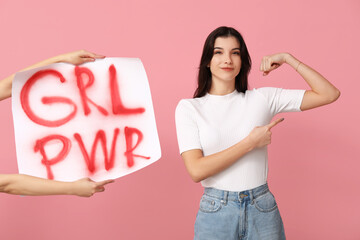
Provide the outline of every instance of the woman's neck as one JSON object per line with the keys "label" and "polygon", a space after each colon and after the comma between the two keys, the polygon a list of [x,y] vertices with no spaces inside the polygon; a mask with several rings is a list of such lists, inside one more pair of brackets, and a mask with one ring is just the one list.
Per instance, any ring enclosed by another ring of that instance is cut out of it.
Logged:
{"label": "woman's neck", "polygon": [[212,84],[210,89],[209,94],[216,95],[226,95],[233,92],[235,89],[235,80],[233,81],[228,82],[220,81],[222,82],[216,81],[212,81]]}

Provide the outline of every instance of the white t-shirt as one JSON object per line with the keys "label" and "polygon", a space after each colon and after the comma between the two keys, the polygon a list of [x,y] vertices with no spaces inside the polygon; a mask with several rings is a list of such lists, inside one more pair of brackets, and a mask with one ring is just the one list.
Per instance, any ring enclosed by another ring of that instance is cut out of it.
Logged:
{"label": "white t-shirt", "polygon": [[[201,98],[183,99],[178,103],[175,114],[176,128],[180,154],[186,151],[194,149],[198,149],[202,150],[204,156],[210,155],[226,149],[242,140],[252,131],[254,127],[269,124],[272,119],[277,113],[295,111],[299,111],[305,90],[291,90],[267,87],[251,90],[247,90],[246,93],[240,93],[236,91],[226,95],[215,95],[207,94]],[[201,182],[204,187],[212,187],[218,189],[232,191],[243,191],[257,187],[266,183],[268,170],[268,163],[267,146],[255,149],[243,156],[231,166],[219,173],[207,178]]]}

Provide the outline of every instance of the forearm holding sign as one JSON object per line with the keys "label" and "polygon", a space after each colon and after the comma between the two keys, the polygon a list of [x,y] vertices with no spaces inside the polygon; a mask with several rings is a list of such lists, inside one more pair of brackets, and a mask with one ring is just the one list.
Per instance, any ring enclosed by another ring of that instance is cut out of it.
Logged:
{"label": "forearm holding sign", "polygon": [[[87,62],[91,62],[98,58],[104,58],[105,56],[100,55],[89,52],[85,50],[81,50],[73,52],[64,54],[50,58],[30,66],[21,70],[23,71],[31,69],[48,65],[54,63],[62,62],[69,63],[77,65]],[[14,78],[15,74],[13,74],[0,81],[0,101],[7,98],[11,97],[12,86],[12,82]]]}
{"label": "forearm holding sign", "polygon": [[[22,174],[0,174],[0,192],[11,194],[24,195],[31,195],[35,196],[44,195],[75,195],[83,197],[89,197],[97,192],[101,192],[105,190],[104,185],[113,182],[113,180],[107,180],[100,182],[95,182],[88,178],[84,178],[73,182],[63,182],[44,179]],[[43,61],[23,69],[23,71],[59,62],[64,62],[74,64],[80,64],[93,61],[97,58],[104,58],[104,56],[88,52],[84,50],[74,52],[60,55]],[[0,81],[0,101],[7,98],[11,97],[12,84],[15,74],[12,75]]]}
{"label": "forearm holding sign", "polygon": [[101,192],[105,190],[104,185],[113,182],[113,180],[108,180],[100,182],[94,182],[88,178],[84,178],[77,181],[71,182],[63,182],[39,178],[27,175],[19,174],[0,174],[0,192],[11,194],[22,195],[31,195],[35,196],[46,195],[75,195],[83,197],[88,197],[92,196],[95,192]]}

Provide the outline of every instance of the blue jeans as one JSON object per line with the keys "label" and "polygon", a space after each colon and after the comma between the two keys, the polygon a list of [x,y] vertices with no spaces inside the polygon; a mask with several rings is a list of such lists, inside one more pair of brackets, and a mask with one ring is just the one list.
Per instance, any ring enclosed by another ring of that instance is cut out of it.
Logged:
{"label": "blue jeans", "polygon": [[265,184],[256,188],[241,192],[224,191],[212,188],[206,188],[200,202],[200,207],[196,219],[194,240],[236,240],[240,239],[245,240],[280,240],[285,239],[283,223],[274,196],[269,190],[268,185]]}

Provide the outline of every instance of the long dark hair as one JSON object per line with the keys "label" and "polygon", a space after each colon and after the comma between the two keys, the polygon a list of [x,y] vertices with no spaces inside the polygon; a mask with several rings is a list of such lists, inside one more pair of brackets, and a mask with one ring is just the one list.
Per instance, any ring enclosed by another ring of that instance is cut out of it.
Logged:
{"label": "long dark hair", "polygon": [[201,97],[205,95],[210,91],[211,85],[211,79],[212,75],[209,67],[208,66],[213,56],[214,46],[215,40],[219,37],[228,37],[232,36],[236,38],[240,45],[241,65],[241,69],[239,74],[235,78],[235,89],[239,92],[245,93],[248,87],[248,75],[250,71],[251,67],[251,59],[249,54],[245,43],[243,38],[239,32],[233,28],[224,26],[223,26],[216,29],[210,33],[205,42],[200,63],[199,71],[198,76],[198,86],[194,94],[194,98]]}

